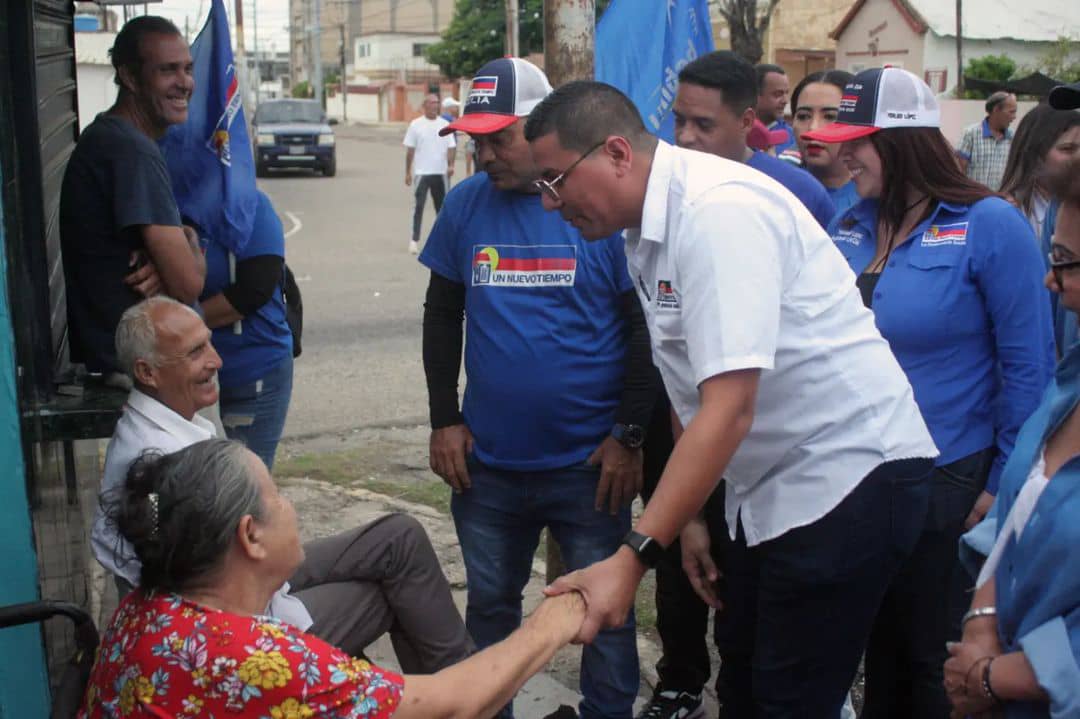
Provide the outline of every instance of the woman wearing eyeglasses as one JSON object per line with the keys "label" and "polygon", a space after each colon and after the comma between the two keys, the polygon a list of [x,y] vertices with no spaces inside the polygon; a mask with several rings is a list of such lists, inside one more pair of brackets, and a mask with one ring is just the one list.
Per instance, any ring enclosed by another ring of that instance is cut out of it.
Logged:
{"label": "woman wearing eyeglasses", "polygon": [[835,124],[802,134],[805,139],[842,144],[839,155],[851,174],[861,201],[830,223],[832,238],[851,266],[864,299],[912,385],[916,400],[940,453],[933,476],[930,507],[917,548],[886,593],[867,650],[865,719],[884,717],[947,717],[950,709],[941,683],[946,640],[960,636],[960,618],[968,602],[971,582],[957,561],[957,538],[987,512],[1020,426],[1035,407],[1050,377],[1054,351],[1048,298],[1040,280],[1043,265],[1029,224],[1013,206],[961,173],[939,128],[939,110],[933,93],[919,78],[897,67],[860,72],[844,90]]}
{"label": "woman wearing eyeglasses", "polygon": [[[999,499],[991,516],[963,538],[966,546],[985,556],[970,609],[965,616],[962,642],[949,646],[951,656],[944,666],[945,686],[957,715],[986,716],[1003,710],[1005,717],[1080,717],[1080,554],[1080,461],[1080,346],[1074,345],[1061,362],[1039,408],[1021,428],[1011,456],[1002,474]],[[1061,202],[1046,283],[1066,308],[1080,312],[1080,161],[1073,160],[1070,176],[1059,177]]]}

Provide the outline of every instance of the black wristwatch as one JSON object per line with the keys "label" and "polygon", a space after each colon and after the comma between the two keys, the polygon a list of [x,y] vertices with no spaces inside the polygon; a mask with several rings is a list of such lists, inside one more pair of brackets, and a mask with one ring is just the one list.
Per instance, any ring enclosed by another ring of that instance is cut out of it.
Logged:
{"label": "black wristwatch", "polygon": [[639,560],[648,568],[654,568],[659,562],[663,556],[665,548],[651,537],[631,530],[624,536],[622,543],[630,547],[636,554]]}
{"label": "black wristwatch", "polygon": [[616,423],[613,427],[610,435],[628,449],[638,449],[643,445],[645,437],[644,429],[640,425]]}

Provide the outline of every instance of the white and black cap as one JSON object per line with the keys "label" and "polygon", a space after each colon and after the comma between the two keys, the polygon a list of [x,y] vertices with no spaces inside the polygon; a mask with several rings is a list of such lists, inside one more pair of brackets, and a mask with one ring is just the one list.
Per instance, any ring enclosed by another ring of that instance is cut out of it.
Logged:
{"label": "white and black cap", "polygon": [[444,135],[454,131],[460,131],[472,134],[488,134],[497,132],[511,125],[519,118],[526,116],[553,90],[545,75],[538,67],[521,58],[501,58],[487,63],[478,70],[472,82],[461,116],[439,132]]}
{"label": "white and black cap", "polygon": [[803,138],[828,143],[838,143],[858,139],[884,129],[904,127],[940,127],[940,109],[936,98],[930,88],[917,76],[901,68],[885,67],[865,70],[857,74],[845,87],[839,107],[836,122],[821,129],[802,133]]}

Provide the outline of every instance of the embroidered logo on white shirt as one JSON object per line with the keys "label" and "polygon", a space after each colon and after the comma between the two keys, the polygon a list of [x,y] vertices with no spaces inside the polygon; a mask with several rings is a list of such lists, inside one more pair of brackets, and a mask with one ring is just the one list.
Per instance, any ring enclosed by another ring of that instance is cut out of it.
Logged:
{"label": "embroidered logo on white shirt", "polygon": [[666,280],[658,280],[657,294],[656,303],[658,308],[677,309],[680,307],[679,299],[670,281]]}

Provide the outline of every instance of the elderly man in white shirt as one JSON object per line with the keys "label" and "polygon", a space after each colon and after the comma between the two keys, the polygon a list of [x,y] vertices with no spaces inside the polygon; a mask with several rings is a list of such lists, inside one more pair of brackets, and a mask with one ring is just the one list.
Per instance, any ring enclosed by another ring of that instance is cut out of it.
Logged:
{"label": "elderly man in white shirt", "polygon": [[[635,106],[614,87],[594,82],[573,82],[559,88],[533,111],[526,127],[546,204],[592,239],[625,227],[628,264],[648,320],[655,360],[672,401],[678,440],[657,489],[635,529],[613,557],[559,580],[548,592],[581,589],[590,612],[580,639],[625,617],[642,574],[660,558],[657,550],[680,536],[685,569],[699,594],[713,606],[725,605],[716,627],[726,711],[735,716],[838,718],[885,589],[916,541],[928,501],[928,474],[937,451],[915,403],[911,387],[858,295],[853,275],[832,242],[801,203],[778,183],[750,168],[718,157],[670,146],[647,133]],[[726,478],[726,518],[730,536],[723,567],[723,596],[716,595],[720,573],[709,558],[709,533],[697,514],[722,476]]]}
{"label": "elderly man in white shirt", "polygon": [[[374,640],[389,630],[399,662],[406,673],[432,673],[461,660],[474,650],[428,537],[416,520],[401,514],[390,514],[362,527],[305,544],[305,560],[292,579],[274,595],[267,612],[358,656]],[[101,489],[102,505],[107,505],[114,490],[121,486],[133,461],[145,451],[173,452],[216,435],[214,424],[195,413],[218,399],[214,378],[222,361],[210,343],[211,332],[192,308],[165,297],[153,297],[126,310],[119,323],[115,339],[119,362],[135,383],[108,447]],[[125,590],[138,584],[140,565],[130,545],[120,537],[100,505],[96,512],[91,539],[92,551],[100,563],[117,577],[117,585]]]}

